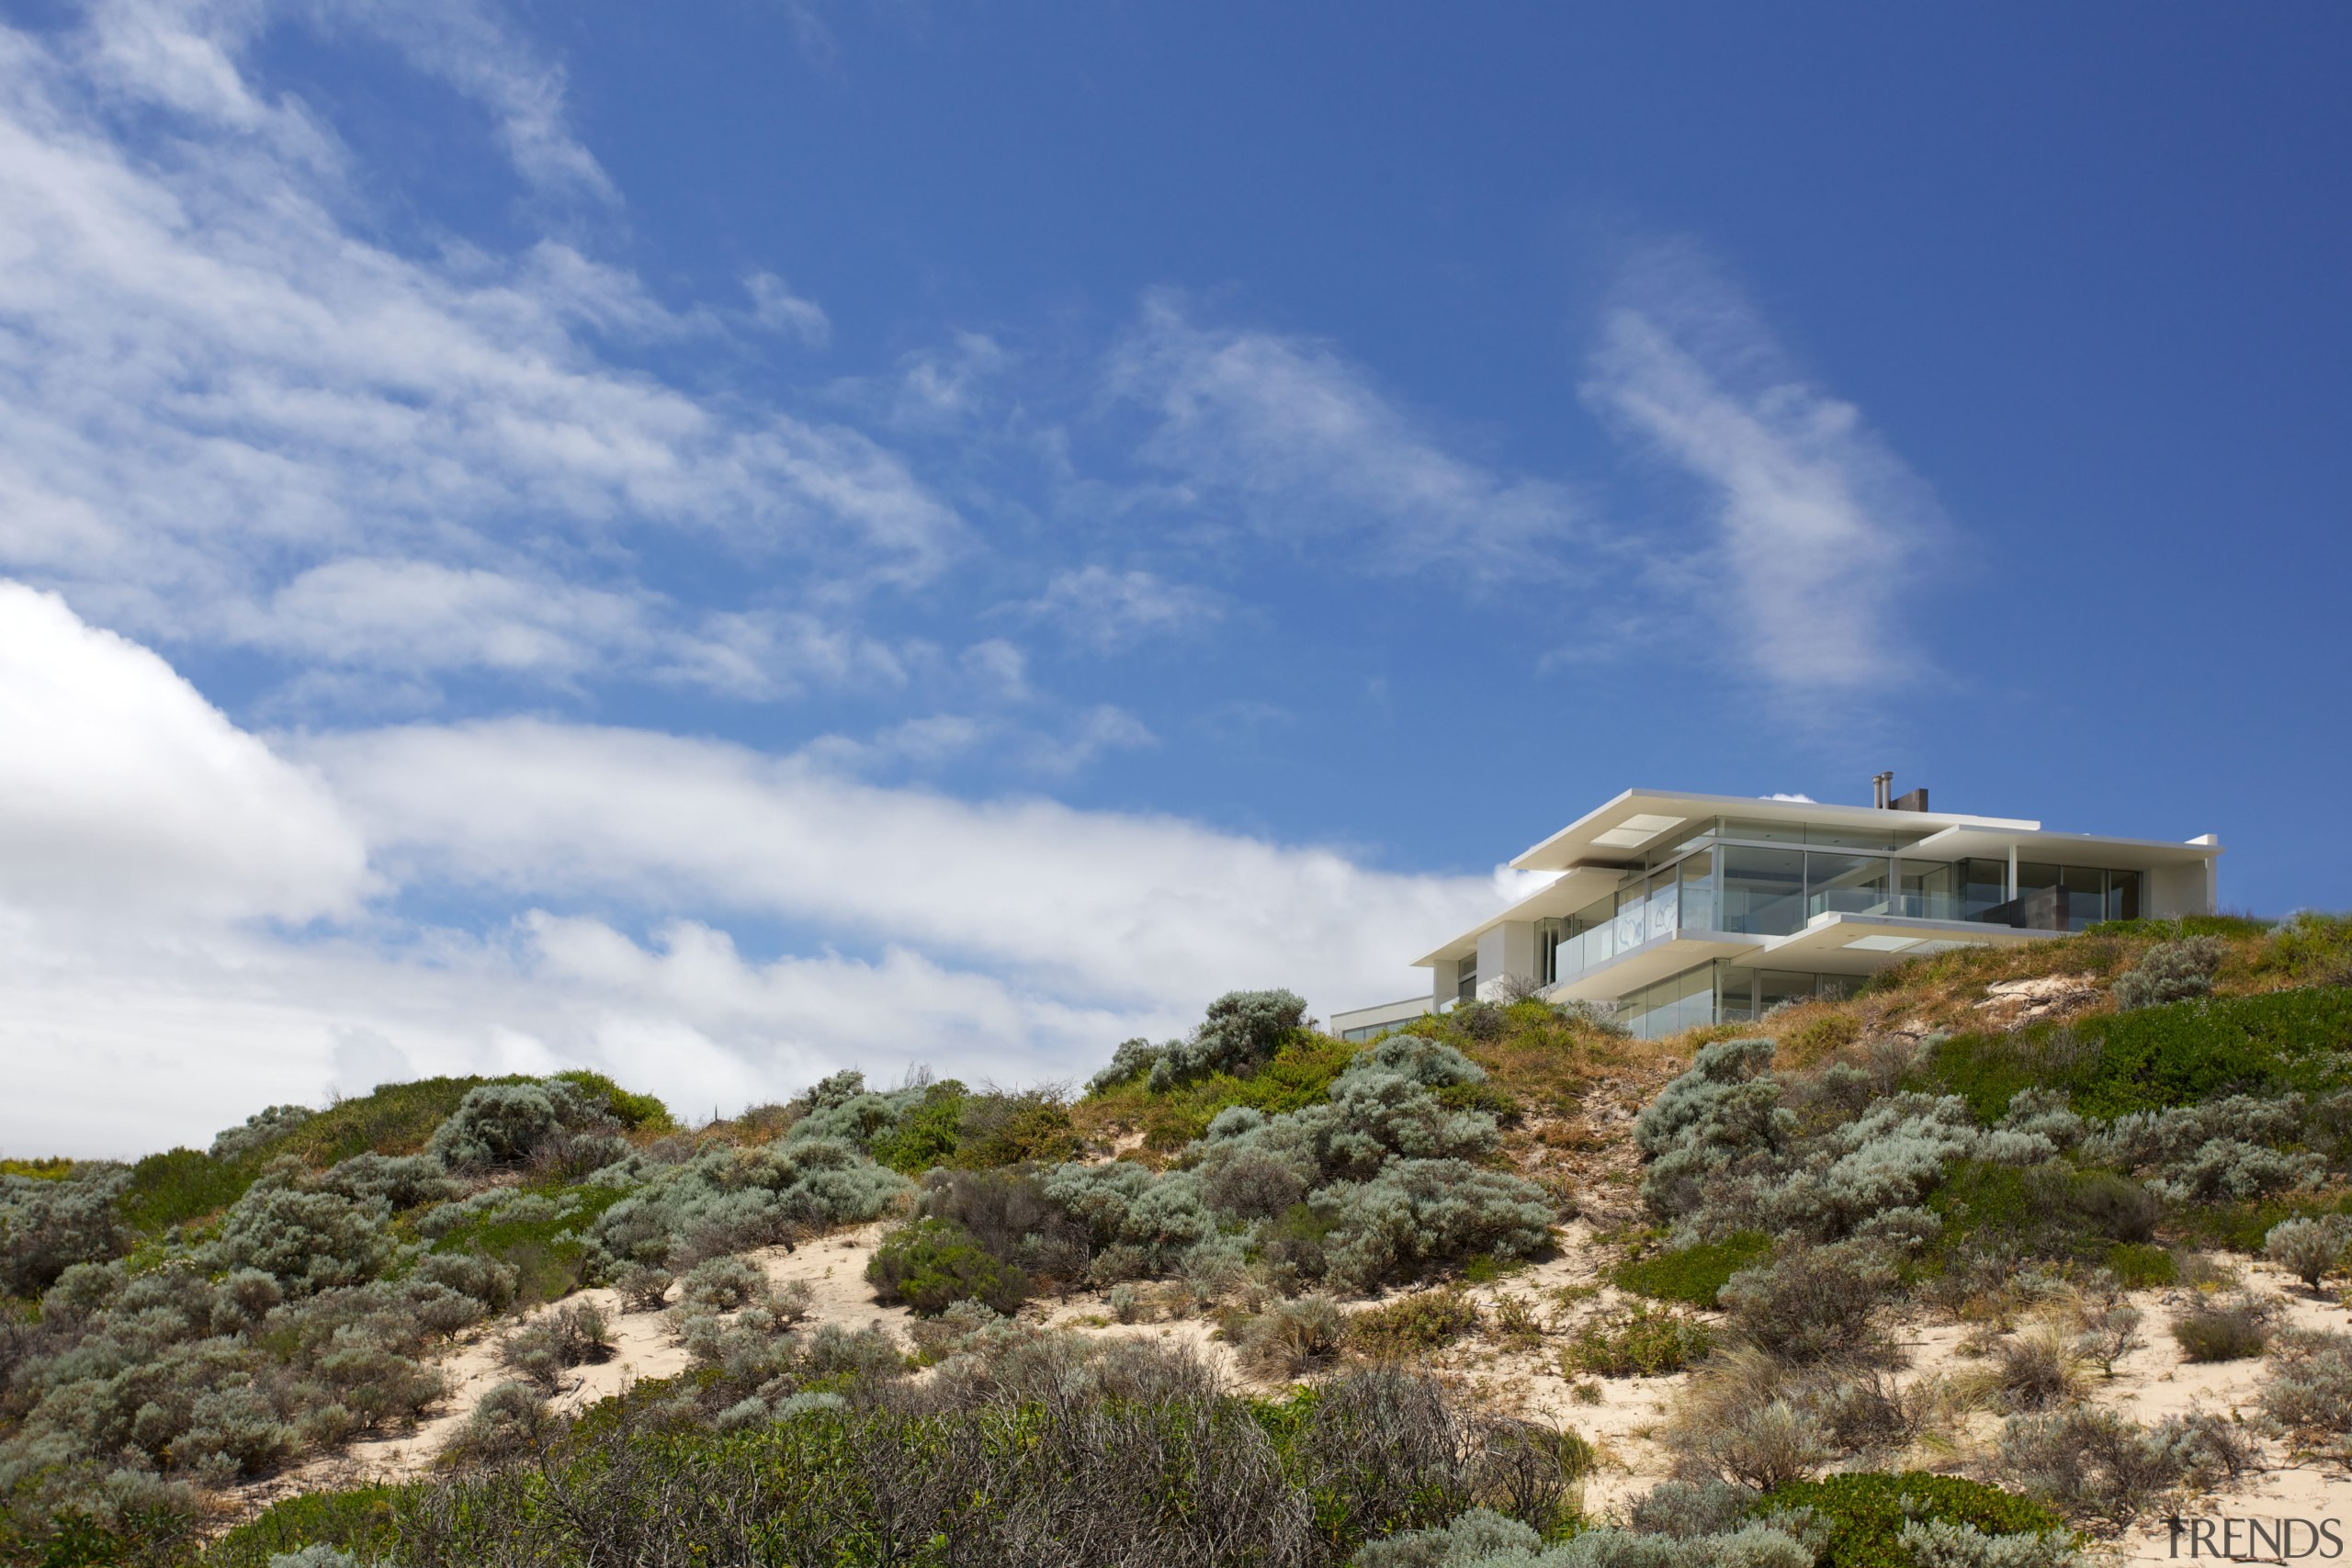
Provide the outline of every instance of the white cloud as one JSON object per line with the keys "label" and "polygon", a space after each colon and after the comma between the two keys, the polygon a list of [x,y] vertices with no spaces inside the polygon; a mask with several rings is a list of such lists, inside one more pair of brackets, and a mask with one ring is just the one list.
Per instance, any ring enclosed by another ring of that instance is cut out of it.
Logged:
{"label": "white cloud", "polygon": [[1163,292],[1147,298],[1138,321],[1111,357],[1109,380],[1115,395],[1149,408],[1155,422],[1140,455],[1182,481],[1178,502],[1226,509],[1265,534],[1295,543],[1352,537],[1365,542],[1363,566],[1404,573],[1436,565],[1473,581],[1558,575],[1566,567],[1557,547],[1576,532],[1575,510],[1564,487],[1547,480],[1503,473],[1449,451],[1382,393],[1364,372],[1319,344],[1270,333],[1198,326],[1177,296]]}
{"label": "white cloud", "polygon": [[1225,609],[1216,595],[1198,588],[1171,582],[1146,570],[1114,571],[1099,564],[1057,573],[1038,598],[1019,607],[1030,616],[1057,625],[1076,640],[1104,652],[1119,651],[1151,637],[1182,636],[1220,618]]}
{"label": "white cloud", "polygon": [[[1182,819],[1012,799],[977,803],[848,778],[816,756],[779,760],[723,743],[523,719],[264,741],[233,727],[152,652],[79,622],[55,596],[0,584],[0,731],[27,743],[0,750],[0,936],[11,980],[0,992],[0,1149],[124,1154],[206,1136],[259,1106],[401,1075],[598,1066],[695,1111],[786,1094],[844,1065],[888,1077],[914,1062],[1015,1081],[1087,1073],[1119,1038],[1179,1030],[1216,994],[1237,986],[1292,984],[1325,1012],[1413,988],[1404,960],[1491,908],[1500,883],[1378,873],[1336,849],[1276,843]],[[1082,716],[1066,746],[1127,745],[1148,739],[1130,715],[1105,708]],[[728,926],[827,933],[822,944],[757,960],[740,953]],[[493,911],[479,933],[421,923],[400,910],[407,899]]]}
{"label": "white cloud", "polygon": [[1,580],[0,583],[0,904],[132,927],[190,917],[272,917],[295,921],[355,912],[366,882],[365,845],[320,781],[231,724],[153,653],[77,620],[58,597]]}
{"label": "white cloud", "polygon": [[1836,694],[1891,685],[1917,670],[1921,655],[1900,611],[1919,557],[1941,524],[1926,488],[1865,424],[1857,408],[1778,372],[1781,355],[1760,325],[1717,285],[1667,256],[1648,300],[1613,310],[1606,323],[1586,393],[1593,405],[1710,487],[1718,499],[1715,538],[1689,568],[1708,604],[1736,612],[1744,636],[1728,649],[1732,660],[1794,694]]}
{"label": "white cloud", "polygon": [[745,286],[753,301],[753,317],[760,324],[797,338],[809,347],[822,348],[830,342],[831,321],[825,311],[815,302],[794,294],[783,279],[770,273],[757,273],[747,278]]}
{"label": "white cloud", "polygon": [[[571,580],[583,558],[628,573],[632,538],[646,532],[747,565],[784,562],[810,604],[848,605],[876,588],[927,580],[963,545],[962,523],[891,453],[855,431],[691,395],[605,357],[594,340],[712,330],[705,314],[668,312],[631,276],[549,241],[503,258],[458,248],[416,257],[357,236],[344,220],[367,197],[324,125],[297,98],[263,92],[241,74],[241,52],[268,9],[121,3],[98,8],[78,38],[0,30],[0,569],[63,592],[78,609],[140,635],[301,650],[323,636],[309,608],[353,559],[432,563],[447,588]],[[693,617],[627,578],[571,590],[545,612],[503,615],[499,633],[404,652],[401,668],[447,667],[452,650],[558,677],[662,640],[701,639]],[[469,80],[503,104],[514,145],[562,164],[552,77],[537,65],[492,61]],[[463,47],[495,55],[497,37],[449,20],[476,14],[451,4],[414,18],[363,6],[344,19],[429,54],[424,29],[448,22],[447,69]],[[683,678],[729,663],[689,648],[660,665]],[[182,116],[167,138],[145,133],[159,109]],[[396,638],[401,627],[379,615],[372,635]]]}
{"label": "white cloud", "polygon": [[1485,879],[1432,879],[1373,873],[1332,850],[1277,845],[1173,818],[1084,812],[1041,799],[970,803],[923,791],[870,786],[802,761],[769,759],[739,747],[628,731],[514,720],[461,727],[408,727],[311,740],[303,747],[364,824],[379,858],[404,879],[542,898],[616,897],[641,906],[750,913],[807,921],[837,935],[982,964],[1120,1005],[1159,1004],[1290,976],[1322,976],[1322,998],[1396,986],[1398,962],[1424,949],[1430,931],[1456,929],[1490,896]]}

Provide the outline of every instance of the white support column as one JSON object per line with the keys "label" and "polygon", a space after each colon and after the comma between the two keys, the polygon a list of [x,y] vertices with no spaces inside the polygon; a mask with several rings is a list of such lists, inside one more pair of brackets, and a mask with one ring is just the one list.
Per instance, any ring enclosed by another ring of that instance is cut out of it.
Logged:
{"label": "white support column", "polygon": [[2018,857],[2017,845],[2013,842],[2008,846],[2007,866],[2006,900],[2014,900],[2019,896],[2018,878]]}

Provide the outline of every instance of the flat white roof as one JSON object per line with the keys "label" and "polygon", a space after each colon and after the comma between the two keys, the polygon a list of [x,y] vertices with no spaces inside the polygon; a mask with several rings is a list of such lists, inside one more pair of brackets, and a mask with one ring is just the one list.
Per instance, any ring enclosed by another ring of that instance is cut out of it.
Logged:
{"label": "flat white roof", "polygon": [[2043,830],[2039,820],[1768,798],[1718,795],[1634,788],[1625,791],[1521,853],[1509,863],[1517,870],[1561,872],[1555,881],[1413,962],[1425,968],[1475,948],[1478,937],[1500,923],[1573,914],[1617,884],[1625,869],[1639,864],[1645,851],[1686,830],[1695,821],[1723,817],[1757,821],[1925,831],[1928,836],[1897,852],[1927,860],[2005,857],[2013,845],[2023,859],[2078,864],[2083,856],[2109,870],[2150,870],[2211,860],[2224,852],[2212,834],[2184,842],[2126,839]]}

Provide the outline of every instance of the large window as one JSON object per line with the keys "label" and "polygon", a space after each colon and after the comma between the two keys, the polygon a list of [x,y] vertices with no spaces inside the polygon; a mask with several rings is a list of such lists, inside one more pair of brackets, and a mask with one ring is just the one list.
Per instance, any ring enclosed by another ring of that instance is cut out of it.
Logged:
{"label": "large window", "polygon": [[2078,931],[2101,920],[2137,918],[2140,908],[2140,873],[2033,863],[2020,863],[2018,868],[2018,895],[2021,901],[2039,894],[2042,898],[2026,910],[2030,919],[2046,916],[2064,930]]}
{"label": "large window", "polygon": [[1476,1000],[1478,979],[1476,952],[1457,963],[1457,1001],[1466,1002]]}
{"label": "large window", "polygon": [[1802,851],[1757,849],[1727,846],[1723,850],[1720,901],[1722,930],[1769,935],[1785,935],[1799,930],[1804,922],[1804,855]]}
{"label": "large window", "polygon": [[1867,856],[1811,852],[1807,854],[1806,913],[1808,919],[1828,913],[1860,914],[1884,913],[1887,908],[1891,862],[1883,855]]}
{"label": "large window", "polygon": [[1679,921],[1682,927],[1696,929],[1716,929],[1713,898],[1713,856],[1703,852],[1683,861],[1679,868],[1680,883]]}
{"label": "large window", "polygon": [[1904,860],[1899,863],[1900,896],[1893,912],[1910,918],[1951,920],[1962,919],[1957,889],[1959,869],[1950,863]]}
{"label": "large window", "polygon": [[1654,1039],[1714,1022],[1715,1000],[1712,964],[1702,964],[1635,991],[1620,1000],[1618,1017],[1638,1038]]}

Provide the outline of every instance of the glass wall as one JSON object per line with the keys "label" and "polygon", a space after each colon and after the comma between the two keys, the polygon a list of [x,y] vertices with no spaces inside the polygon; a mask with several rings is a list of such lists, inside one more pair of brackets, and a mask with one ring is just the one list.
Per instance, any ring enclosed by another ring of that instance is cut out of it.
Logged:
{"label": "glass wall", "polygon": [[1776,1007],[1808,1000],[1849,996],[1860,982],[1860,976],[1754,969],[1716,960],[1627,994],[1619,1003],[1618,1018],[1639,1038],[1653,1039],[1712,1023],[1749,1021]]}
{"label": "glass wall", "polygon": [[1720,907],[1722,930],[1779,936],[1794,932],[1804,925],[1804,857],[1803,851],[1726,847],[1722,852]]}
{"label": "glass wall", "polygon": [[1714,1021],[1715,1000],[1712,964],[1703,964],[1633,992],[1620,1001],[1617,1018],[1639,1038],[1655,1039]]}
{"label": "glass wall", "polygon": [[2020,862],[2018,868],[2018,897],[2055,889],[2063,895],[2064,930],[2078,931],[2104,919],[2137,919],[2140,908],[2140,873]]}
{"label": "glass wall", "polygon": [[1806,858],[1806,916],[1808,919],[1826,913],[1877,914],[1888,911],[1890,870],[1893,863],[1883,855],[1864,856],[1808,852]]}

